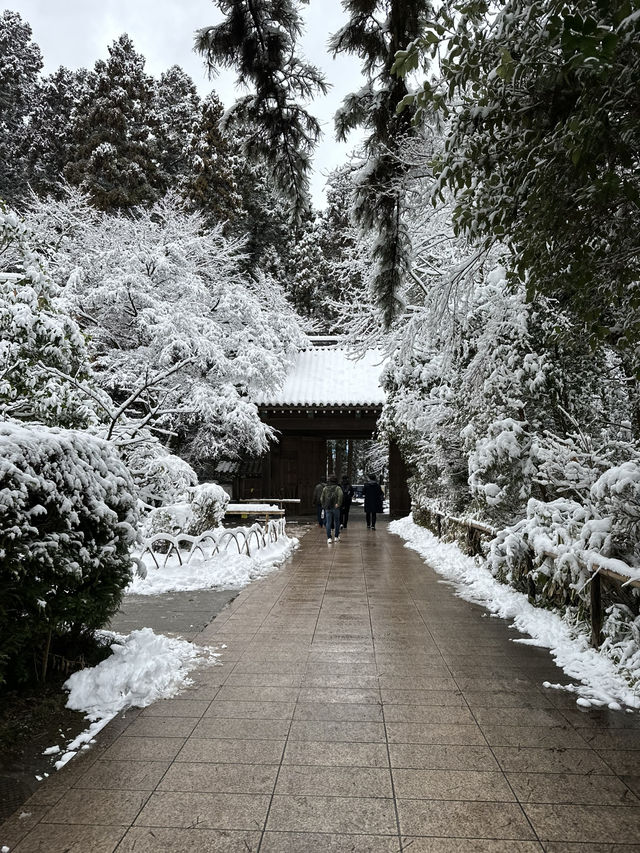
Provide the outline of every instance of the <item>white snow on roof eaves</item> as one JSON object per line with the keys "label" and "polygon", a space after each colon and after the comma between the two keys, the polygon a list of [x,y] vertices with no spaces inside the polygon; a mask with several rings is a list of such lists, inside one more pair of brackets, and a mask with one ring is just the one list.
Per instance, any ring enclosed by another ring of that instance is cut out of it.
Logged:
{"label": "white snow on roof eaves", "polygon": [[362,358],[354,359],[346,350],[326,347],[300,351],[280,391],[261,395],[255,401],[262,406],[365,406],[382,405],[386,399],[379,381],[384,365],[384,354],[377,350],[370,350]]}

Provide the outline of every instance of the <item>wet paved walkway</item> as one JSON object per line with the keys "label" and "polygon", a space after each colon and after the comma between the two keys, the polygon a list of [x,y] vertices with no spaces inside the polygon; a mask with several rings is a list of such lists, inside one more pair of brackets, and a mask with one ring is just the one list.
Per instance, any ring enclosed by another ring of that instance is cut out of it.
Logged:
{"label": "wet paved walkway", "polygon": [[361,853],[485,851],[492,853],[640,851],[640,730],[638,714],[579,710],[570,695],[542,689],[542,681],[566,681],[543,650],[510,642],[515,632],[480,608],[459,600],[417,556],[382,527],[371,533],[355,518],[339,545],[327,548],[322,530],[310,530],[290,565],[243,591],[197,638],[200,643],[225,644],[221,665],[196,673],[198,685],[178,697],[116,719],[102,734],[97,745],[51,778],[0,832],[0,841],[19,853],[158,853]]}

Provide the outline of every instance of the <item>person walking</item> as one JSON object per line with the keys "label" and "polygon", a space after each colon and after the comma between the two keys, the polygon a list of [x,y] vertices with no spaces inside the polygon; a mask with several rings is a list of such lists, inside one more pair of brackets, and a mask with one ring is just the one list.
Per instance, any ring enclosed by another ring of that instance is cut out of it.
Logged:
{"label": "person walking", "polygon": [[375,531],[376,525],[376,514],[383,512],[383,492],[374,474],[368,474],[368,480],[364,485],[364,506],[367,528]]}
{"label": "person walking", "polygon": [[324,515],[322,503],[322,493],[326,484],[326,480],[322,480],[314,487],[313,502],[315,504],[317,513],[317,520],[319,527],[324,527]]}
{"label": "person walking", "polygon": [[330,476],[327,484],[322,491],[322,504],[325,514],[325,520],[328,546],[332,545],[332,530],[335,529],[335,541],[338,542],[340,538],[340,510],[343,500],[343,493],[341,488],[338,484],[337,477],[333,475]]}
{"label": "person walking", "polygon": [[348,525],[348,520],[350,509],[355,491],[347,476],[343,476],[340,484],[343,494],[343,502],[341,508],[341,528],[346,529]]}

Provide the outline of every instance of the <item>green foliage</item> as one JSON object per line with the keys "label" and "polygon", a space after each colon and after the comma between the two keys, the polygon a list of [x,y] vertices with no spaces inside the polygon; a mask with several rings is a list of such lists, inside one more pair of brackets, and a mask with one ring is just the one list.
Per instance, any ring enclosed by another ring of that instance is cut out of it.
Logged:
{"label": "green foliage", "polygon": [[421,91],[404,101],[417,107],[417,121],[438,113],[451,123],[445,151],[437,163],[437,192],[447,188],[456,195],[455,223],[460,233],[486,244],[504,240],[512,250],[514,276],[527,277],[529,298],[538,292],[557,299],[560,307],[574,314],[586,329],[585,339],[595,343],[604,338],[625,353],[634,371],[640,370],[635,348],[639,339],[640,259],[637,248],[638,207],[640,200],[638,170],[640,91],[640,20],[637,0],[510,0],[489,13],[487,3],[446,3],[423,37],[397,56],[396,71],[405,73],[439,53],[441,76],[425,82]]}
{"label": "green foliage", "polygon": [[238,121],[251,131],[244,137],[244,152],[250,160],[264,160],[277,187],[291,203],[294,222],[299,222],[309,207],[309,183],[310,155],[320,135],[320,125],[299,103],[311,100],[317,92],[326,93],[327,87],[323,77],[318,69],[300,59],[295,53],[296,40],[302,31],[298,4],[293,0],[219,0],[218,6],[226,17],[222,24],[198,30],[195,48],[205,56],[210,72],[214,73],[218,65],[237,68],[239,84],[255,91],[238,100],[227,114],[226,125]]}
{"label": "green foliage", "polygon": [[431,10],[431,3],[425,0],[351,0],[344,4],[350,16],[346,25],[331,37],[329,45],[334,55],[343,52],[353,53],[362,59],[366,84],[358,91],[347,96],[335,119],[338,139],[345,139],[351,130],[361,126],[369,132],[365,142],[365,159],[356,187],[356,194],[353,211],[356,222],[365,230],[374,234],[372,259],[374,263],[372,287],[387,328],[398,313],[401,303],[399,296],[408,272],[411,253],[411,243],[405,222],[407,165],[398,157],[401,146],[411,131],[411,111],[399,113],[396,106],[408,96],[404,78],[391,73],[396,53],[421,35]]}
{"label": "green foliage", "polygon": [[61,638],[75,637],[103,626],[117,608],[123,591],[131,576],[129,549],[134,540],[138,518],[131,476],[108,443],[84,433],[4,422],[0,427],[0,648],[0,682],[22,680],[35,665],[36,674],[46,671],[47,656]]}

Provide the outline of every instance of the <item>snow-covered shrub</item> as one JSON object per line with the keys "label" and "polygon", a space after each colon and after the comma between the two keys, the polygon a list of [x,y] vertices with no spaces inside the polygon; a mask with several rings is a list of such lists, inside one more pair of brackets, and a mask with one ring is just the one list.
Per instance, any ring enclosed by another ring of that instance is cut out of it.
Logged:
{"label": "snow-covered shrub", "polygon": [[602,631],[603,640],[601,646],[602,651],[610,657],[619,665],[631,673],[637,673],[640,668],[640,616],[636,615],[626,604],[616,603],[606,608]]}
{"label": "snow-covered shrub", "polygon": [[531,454],[531,436],[526,422],[521,422],[509,416],[491,421],[484,435],[474,440],[474,429],[470,426],[462,431],[462,437],[473,445],[468,457],[468,480],[472,495],[481,507],[487,508],[483,515],[498,518],[505,513],[512,514],[515,508],[525,505],[530,493],[530,483],[534,469]]}
{"label": "snow-covered shrub", "polygon": [[139,432],[132,441],[125,440],[118,444],[119,451],[132,476],[137,488],[140,499],[150,506],[174,504],[191,487],[197,485],[198,479],[196,473],[186,461],[171,453],[154,437],[146,429]]}
{"label": "snow-covered shrub", "polygon": [[65,635],[77,639],[84,631],[100,628],[117,609],[123,590],[131,579],[130,547],[136,539],[137,516],[135,489],[129,473],[109,443],[82,432],[7,422],[0,424],[0,679],[25,677],[27,664],[36,660],[45,668],[47,656],[56,640]]}
{"label": "snow-covered shrub", "polygon": [[171,505],[160,507],[152,511],[146,519],[144,530],[146,536],[151,536],[157,533],[167,533],[173,536],[182,533],[195,536],[219,526],[224,516],[229,497],[227,493],[218,484],[206,483],[188,489],[184,499]]}
{"label": "snow-covered shrub", "polygon": [[226,507],[229,502],[229,494],[220,486],[213,483],[204,483],[190,490],[192,515],[190,535],[198,535],[205,531],[219,526],[224,518]]}
{"label": "snow-covered shrub", "polygon": [[[527,505],[526,517],[515,525],[505,528],[491,543],[489,561],[493,574],[501,580],[514,586],[522,591],[531,592],[532,585],[543,600],[561,605],[575,599],[579,591],[584,591],[589,575],[584,565],[579,560],[576,552],[590,543],[599,535],[599,524],[591,518],[589,511],[582,504],[563,498],[548,502],[531,499]],[[588,597],[588,590],[583,597]]]}
{"label": "snow-covered shrub", "polygon": [[607,548],[607,555],[614,555],[636,565],[640,559],[640,464],[635,461],[629,461],[605,471],[591,488],[591,498],[595,509],[600,517],[609,521]]}

